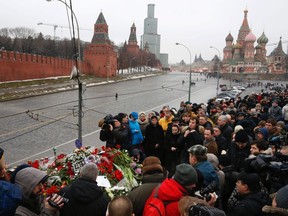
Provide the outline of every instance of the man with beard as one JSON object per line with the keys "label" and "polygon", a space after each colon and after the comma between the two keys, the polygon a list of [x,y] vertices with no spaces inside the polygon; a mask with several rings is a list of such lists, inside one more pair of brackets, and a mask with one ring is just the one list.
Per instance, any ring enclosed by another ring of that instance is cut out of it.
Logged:
{"label": "man with beard", "polygon": [[[45,198],[42,193],[43,188],[43,184],[47,179],[48,177],[45,172],[44,172],[32,167],[26,167],[16,173],[15,178],[15,184],[19,186],[23,193],[22,200],[16,210],[15,215],[18,216],[34,216],[39,215],[44,216],[54,216],[59,215],[58,209],[64,206],[62,197],[56,194],[49,198]],[[51,206],[51,200],[54,205],[59,207]],[[49,202],[50,199],[50,204]]]}

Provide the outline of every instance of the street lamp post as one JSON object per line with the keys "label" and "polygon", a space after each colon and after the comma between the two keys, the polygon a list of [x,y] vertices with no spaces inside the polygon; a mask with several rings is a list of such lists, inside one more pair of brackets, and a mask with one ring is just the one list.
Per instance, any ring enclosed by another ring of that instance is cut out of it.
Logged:
{"label": "street lamp post", "polygon": [[184,47],[188,50],[190,59],[190,65],[189,69],[190,67],[189,72],[189,83],[188,87],[189,85],[188,94],[188,100],[190,103],[191,93],[191,74],[192,76],[191,72],[192,74],[191,63],[191,53],[188,47],[183,44],[179,43],[176,43],[176,45],[180,45]]}
{"label": "street lamp post", "polygon": [[216,94],[216,98],[218,96],[219,84],[220,74],[221,60],[220,52],[218,48],[211,46],[209,47],[215,49],[216,49],[218,53],[219,59],[218,71],[217,75],[217,79]]}
{"label": "street lamp post", "polygon": [[[76,62],[76,66],[77,73],[75,77],[71,77],[73,78],[77,78],[78,86],[78,139],[76,142],[76,143],[78,142],[82,143],[82,89],[83,85],[80,79],[79,66]],[[74,12],[70,6],[65,2],[61,0],[55,0],[62,3],[67,7],[69,8],[76,21],[78,37],[78,60],[80,63],[81,56],[80,43],[80,39],[79,26],[77,18]],[[46,1],[50,2],[53,0],[47,0]]]}

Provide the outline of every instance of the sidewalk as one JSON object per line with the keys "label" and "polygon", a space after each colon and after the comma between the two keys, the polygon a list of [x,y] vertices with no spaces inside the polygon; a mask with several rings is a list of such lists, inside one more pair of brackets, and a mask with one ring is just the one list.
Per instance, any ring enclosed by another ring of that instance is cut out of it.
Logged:
{"label": "sidewalk", "polygon": [[[14,82],[4,83],[0,83],[0,102],[29,97],[37,96],[47,94],[49,94],[66,91],[78,89],[78,85],[77,80],[70,80],[69,77],[61,77],[57,78],[45,79],[38,80],[34,80]],[[106,78],[92,77],[84,76],[80,78],[81,82],[86,84],[86,87],[91,87],[93,86],[105,84],[117,82],[134,79],[144,78],[147,77],[161,75],[167,72],[157,71],[152,72],[147,72],[128,74],[118,75],[107,80]]]}

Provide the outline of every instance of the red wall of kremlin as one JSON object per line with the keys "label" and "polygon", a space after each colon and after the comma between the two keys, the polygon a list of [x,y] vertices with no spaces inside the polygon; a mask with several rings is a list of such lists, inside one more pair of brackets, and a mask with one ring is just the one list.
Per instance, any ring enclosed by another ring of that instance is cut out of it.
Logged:
{"label": "red wall of kremlin", "polygon": [[[39,55],[35,55],[10,51],[0,51],[0,82],[5,82],[19,80],[38,79],[51,77],[64,76],[70,76],[71,71],[75,61],[61,58],[48,57]],[[80,70],[82,72],[89,71],[88,64],[81,63]]]}

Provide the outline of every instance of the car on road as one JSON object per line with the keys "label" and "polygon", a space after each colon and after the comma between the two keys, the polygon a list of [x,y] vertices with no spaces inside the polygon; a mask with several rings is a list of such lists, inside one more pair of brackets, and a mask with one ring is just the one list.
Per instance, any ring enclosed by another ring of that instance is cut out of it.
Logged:
{"label": "car on road", "polygon": [[225,101],[229,101],[230,99],[234,99],[235,97],[235,95],[230,92],[226,91],[227,92],[223,92],[217,95],[219,96],[216,97],[216,101],[220,101],[224,100]]}
{"label": "car on road", "polygon": [[236,86],[237,89],[243,91],[247,90],[246,89],[244,86]]}

